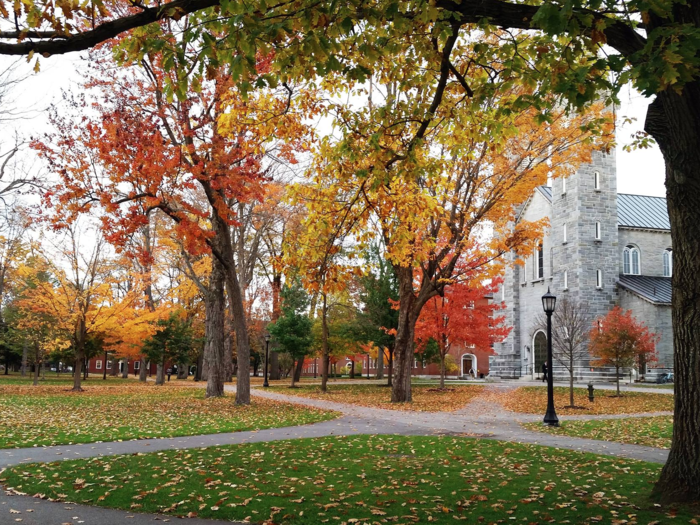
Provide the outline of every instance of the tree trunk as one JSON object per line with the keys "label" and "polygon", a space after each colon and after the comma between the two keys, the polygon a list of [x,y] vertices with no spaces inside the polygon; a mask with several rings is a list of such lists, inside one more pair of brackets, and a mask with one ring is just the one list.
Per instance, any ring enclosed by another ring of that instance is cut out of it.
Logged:
{"label": "tree trunk", "polygon": [[214,257],[212,261],[212,270],[210,278],[210,286],[209,297],[206,303],[206,333],[207,341],[204,360],[206,362],[207,378],[206,397],[220,397],[224,395],[224,386],[226,370],[225,357],[226,359],[225,335],[224,331],[225,323],[224,271],[222,264]]}
{"label": "tree trunk", "polygon": [[28,353],[28,345],[26,339],[23,342],[22,362],[21,365],[21,375],[23,378],[26,374],[26,372]]}
{"label": "tree trunk", "polygon": [[188,379],[189,371],[189,365],[185,363],[180,363],[178,366],[178,370],[177,379],[181,380],[185,379],[184,380]]}
{"label": "tree trunk", "polygon": [[[668,458],[655,489],[664,500],[671,502],[698,501],[700,496],[700,325],[697,321],[700,316],[700,281],[697,277],[700,273],[700,84],[696,81],[686,85],[680,95],[671,88],[661,92],[649,107],[645,128],[657,141],[664,156],[666,168],[666,187],[673,248],[672,311],[674,346],[675,402],[673,436]],[[696,14],[679,7],[676,14],[695,26]]]}
{"label": "tree trunk", "polygon": [[395,340],[394,358],[396,365],[394,372],[391,402],[412,402],[411,381],[411,367],[413,359],[413,341],[415,325],[417,318],[414,314],[414,307],[416,302],[413,290],[413,269],[409,267],[396,267],[395,269],[399,283],[399,315],[397,332]]}
{"label": "tree trunk", "polygon": [[355,377],[355,364],[354,360],[351,360],[350,363],[349,377],[352,379],[356,378]]}
{"label": "tree trunk", "polygon": [[620,394],[620,389],[619,370],[619,366],[616,365],[616,385],[617,395],[619,398]]}
{"label": "tree trunk", "polygon": [[384,375],[384,352],[383,348],[378,348],[377,358],[376,379],[383,379]]}
{"label": "tree trunk", "polygon": [[110,373],[110,376],[115,377],[117,377],[119,371],[118,368],[118,360],[115,358],[111,358],[112,366]]}
{"label": "tree trunk", "polygon": [[128,370],[129,372],[128,363],[129,365],[128,359],[125,359],[123,363],[124,366],[122,372],[122,378],[124,379],[128,378]]}
{"label": "tree trunk", "polygon": [[146,357],[144,356],[143,355],[140,361],[139,380],[141,382],[146,382],[147,380],[147,372],[148,372],[147,368],[150,367],[150,362],[148,362]]}
{"label": "tree trunk", "polygon": [[574,397],[574,358],[573,360],[574,353],[572,349],[570,352],[570,365],[569,369],[570,375],[570,406],[573,407],[575,406]]}
{"label": "tree trunk", "polygon": [[387,386],[392,387],[393,387],[393,363],[394,349],[392,348],[389,352],[388,372],[387,376],[388,376]]}
{"label": "tree trunk", "polygon": [[322,392],[327,392],[327,386],[329,370],[329,354],[328,339],[329,333],[327,319],[327,297],[325,293],[323,294],[322,317],[322,350],[321,379],[321,388]]}
{"label": "tree trunk", "polygon": [[164,363],[161,361],[157,363],[156,380],[156,385],[157,385],[161,386],[165,384],[165,376]]}
{"label": "tree trunk", "polygon": [[[290,373],[291,378],[291,382],[290,386],[291,388],[295,388],[296,384],[296,374],[295,365],[293,365],[293,370],[291,374]],[[300,360],[303,364],[303,359],[299,359],[295,364],[298,366]]]}
{"label": "tree trunk", "polygon": [[80,392],[84,389],[81,388],[82,372],[82,368],[85,357],[85,338],[86,332],[84,319],[79,321],[77,329],[76,338],[74,381],[72,391]]}
{"label": "tree trunk", "polygon": [[445,366],[445,354],[441,352],[440,357],[440,388],[441,390],[445,388],[445,377],[446,373]]}
{"label": "tree trunk", "polygon": [[36,362],[35,362],[33,378],[33,385],[36,386],[38,385],[39,374],[40,364]]}
{"label": "tree trunk", "polygon": [[295,369],[294,370],[294,380],[295,382],[299,382],[301,380],[301,376],[303,371],[304,363],[305,360],[303,356],[297,360]]}

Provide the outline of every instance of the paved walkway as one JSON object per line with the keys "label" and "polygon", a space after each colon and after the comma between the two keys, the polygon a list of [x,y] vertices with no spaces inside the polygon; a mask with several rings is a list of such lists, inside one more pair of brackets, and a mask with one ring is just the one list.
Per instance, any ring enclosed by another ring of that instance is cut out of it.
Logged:
{"label": "paved walkway", "polygon": [[[477,399],[459,411],[448,413],[415,412],[372,408],[294,396],[253,387],[252,393],[256,396],[341,412],[343,416],[338,419],[304,426],[231,433],[170,438],[18,449],[0,450],[0,469],[19,464],[159,451],[163,450],[208,447],[213,446],[339,435],[378,434],[423,435],[458,435],[513,442],[533,444],[660,463],[665,463],[668,452],[661,449],[548,434],[526,430],[519,423],[541,421],[541,416],[506,412],[500,405],[483,399]],[[101,525],[120,524],[143,525],[155,521],[178,521],[178,518],[143,514],[39,500],[30,496],[14,495],[0,491],[0,523],[12,523],[21,518],[21,524],[54,525],[74,524]],[[607,419],[661,415],[667,413],[605,416],[564,416],[559,419]],[[515,384],[491,384],[488,388],[501,389],[517,388],[522,382]],[[187,519],[188,525],[219,523],[214,520]],[[226,385],[227,392],[235,392],[235,386]]]}

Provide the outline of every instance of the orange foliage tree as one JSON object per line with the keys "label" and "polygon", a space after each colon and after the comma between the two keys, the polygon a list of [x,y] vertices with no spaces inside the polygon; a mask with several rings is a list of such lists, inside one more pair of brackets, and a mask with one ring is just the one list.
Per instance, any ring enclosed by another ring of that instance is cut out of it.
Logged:
{"label": "orange foliage tree", "polygon": [[474,279],[461,281],[447,287],[443,295],[431,298],[423,308],[416,324],[415,335],[418,353],[423,351],[431,338],[437,343],[440,368],[440,388],[444,388],[444,382],[446,373],[445,360],[451,349],[458,346],[464,349],[468,347],[487,352],[491,351],[493,343],[501,342],[512,329],[504,325],[504,317],[497,315],[498,310],[503,308],[502,304],[493,302],[487,298],[498,290],[501,281],[496,279],[487,284]]}
{"label": "orange foliage tree", "polygon": [[[207,340],[205,360],[208,364],[207,396],[222,396],[226,365],[224,286],[227,292],[236,336],[238,370],[236,403],[247,404],[250,400],[249,384],[250,350],[244,301],[233,245],[232,228],[239,224],[239,204],[263,200],[268,179],[266,159],[279,159],[291,163],[296,162],[296,152],[307,149],[308,129],[301,122],[312,110],[313,98],[309,93],[298,93],[285,84],[278,89],[253,93],[244,98],[234,87],[230,76],[224,68],[208,70],[208,80],[184,93],[172,93],[179,72],[193,70],[201,65],[201,55],[193,50],[176,56],[151,53],[143,57],[140,64],[115,71],[113,63],[99,58],[94,62],[95,72],[84,85],[94,93],[93,110],[97,117],[80,116],[80,126],[75,120],[53,117],[58,133],[34,144],[62,179],[57,188],[47,194],[46,202],[57,208],[57,216],[67,217],[100,208],[106,238],[120,247],[130,234],[147,224],[149,213],[157,209],[171,219],[186,251],[195,256],[209,251],[213,257],[207,302]],[[257,65],[262,74],[266,69],[266,60],[262,57]],[[171,59],[177,62],[171,70],[163,64]],[[75,107],[81,112],[87,102],[79,100]]]}
{"label": "orange foliage tree", "polygon": [[617,395],[620,396],[620,386],[619,381],[621,368],[633,367],[636,363],[653,361],[655,357],[655,346],[658,341],[658,336],[650,331],[645,324],[637,321],[630,310],[624,310],[617,305],[605,316],[596,321],[590,333],[590,352],[594,359],[593,364],[598,365],[615,367],[616,373]]}
{"label": "orange foliage tree", "polygon": [[[415,325],[425,303],[442,293],[456,275],[458,262],[465,259],[465,270],[474,272],[507,252],[526,253],[545,224],[520,222],[513,226],[517,208],[538,185],[545,184],[548,176],[561,177],[573,173],[581,163],[588,161],[593,148],[607,146],[606,140],[596,141],[595,130],[606,125],[602,106],[582,115],[571,116],[563,108],[551,110],[544,124],[535,109],[516,113],[497,109],[505,102],[528,92],[525,87],[512,85],[497,92],[486,91],[465,99],[459,81],[433,84],[431,78],[421,77],[417,100],[388,88],[383,104],[371,104],[358,110],[347,107],[336,108],[342,138],[327,137],[317,150],[312,183],[297,186],[297,201],[306,203],[310,211],[301,243],[319,244],[319,256],[307,258],[319,272],[329,259],[322,254],[353,250],[358,254],[380,235],[386,248],[383,256],[392,264],[399,283],[399,319],[396,336],[396,365],[392,390],[392,402],[411,401],[411,371]],[[442,104],[434,104],[425,118],[415,116],[416,107],[434,95]],[[469,251],[478,239],[490,239],[480,244],[478,253]],[[396,66],[410,71],[410,63]],[[490,271],[494,277],[498,268],[493,264]],[[318,242],[314,239],[328,239],[331,244]]]}

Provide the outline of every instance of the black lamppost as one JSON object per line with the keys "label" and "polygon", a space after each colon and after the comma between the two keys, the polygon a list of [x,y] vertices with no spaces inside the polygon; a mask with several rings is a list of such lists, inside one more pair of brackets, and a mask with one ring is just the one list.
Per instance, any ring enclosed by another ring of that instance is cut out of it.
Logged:
{"label": "black lamppost", "polygon": [[268,376],[268,362],[269,350],[270,334],[266,332],[265,337],[266,346],[265,351],[265,361],[264,380],[263,387],[269,387]]}
{"label": "black lamppost", "polygon": [[552,343],[552,339],[551,318],[556,306],[556,296],[550,293],[549,287],[547,293],[542,296],[542,301],[544,310],[547,317],[547,365],[548,379],[547,386],[548,404],[546,413],[544,419],[544,425],[559,427],[559,421],[555,411],[553,395],[553,366]]}

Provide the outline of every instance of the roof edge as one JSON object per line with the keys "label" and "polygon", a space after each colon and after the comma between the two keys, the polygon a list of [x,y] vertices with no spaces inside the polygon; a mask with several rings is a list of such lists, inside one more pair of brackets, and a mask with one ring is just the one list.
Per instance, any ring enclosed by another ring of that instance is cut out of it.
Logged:
{"label": "roof edge", "polygon": [[635,290],[631,288],[627,285],[619,280],[616,281],[617,285],[623,288],[628,292],[633,294],[643,300],[651,304],[659,306],[672,306],[672,302],[659,301],[655,301]]}

